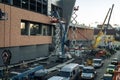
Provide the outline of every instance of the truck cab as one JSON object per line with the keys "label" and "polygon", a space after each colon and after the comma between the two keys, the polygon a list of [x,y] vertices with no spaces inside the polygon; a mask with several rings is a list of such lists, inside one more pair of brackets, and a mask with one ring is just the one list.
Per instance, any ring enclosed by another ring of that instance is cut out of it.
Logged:
{"label": "truck cab", "polygon": [[63,79],[65,80],[74,80],[78,79],[80,73],[80,69],[79,64],[75,63],[70,63],[66,65],[61,68],[58,75],[65,78]]}

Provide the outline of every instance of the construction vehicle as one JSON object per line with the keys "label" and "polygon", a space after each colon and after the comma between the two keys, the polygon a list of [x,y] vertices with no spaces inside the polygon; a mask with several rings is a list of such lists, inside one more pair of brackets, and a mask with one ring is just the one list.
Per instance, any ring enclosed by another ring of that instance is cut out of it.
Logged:
{"label": "construction vehicle", "polygon": [[[107,19],[108,15],[109,15],[108,24],[107,22],[107,27],[108,27],[110,20],[113,9],[114,5],[113,3],[112,8],[109,8],[108,12],[105,18],[101,28],[100,29],[99,33],[98,34],[92,47],[94,49],[96,49],[101,41],[102,39],[103,41],[103,36],[106,35],[106,28],[104,28],[104,25]],[[105,32],[102,31],[105,30]],[[110,13],[110,15],[108,14]],[[106,42],[106,39],[105,40]]]}
{"label": "construction vehicle", "polygon": [[[94,41],[94,42],[90,49],[91,49],[91,53],[95,55],[97,58],[101,58],[105,56],[107,53],[106,51],[102,49],[98,49],[98,45],[99,45],[101,41],[104,42],[102,41],[104,36],[106,32],[102,31],[104,30],[104,25],[107,19],[109,14],[110,14],[108,21],[108,23],[109,25],[109,23],[111,16],[112,12],[114,5],[113,3],[112,8],[112,10],[110,7],[109,9],[103,23],[101,28],[100,29],[96,38]],[[90,66],[94,66],[91,64],[93,64],[93,60],[88,58],[85,64]],[[96,50],[95,52],[94,54],[94,50]],[[108,26],[108,25],[107,25],[107,26]]]}
{"label": "construction vehicle", "polygon": [[91,59],[87,59],[86,64],[84,65],[91,66],[92,66],[93,62],[93,60]]}
{"label": "construction vehicle", "polygon": [[95,69],[93,68],[95,67],[90,66],[87,66],[83,67],[83,70],[81,74],[81,79],[84,80],[82,79],[89,80],[95,80],[95,78],[97,75],[97,73]]}
{"label": "construction vehicle", "polygon": [[26,69],[25,71],[21,73],[17,72],[15,72],[13,73],[18,73],[12,77],[11,76],[11,80],[22,80],[26,79],[27,80],[34,79],[34,74],[36,71],[43,70],[45,68],[41,65],[39,66],[37,66],[30,69]]}

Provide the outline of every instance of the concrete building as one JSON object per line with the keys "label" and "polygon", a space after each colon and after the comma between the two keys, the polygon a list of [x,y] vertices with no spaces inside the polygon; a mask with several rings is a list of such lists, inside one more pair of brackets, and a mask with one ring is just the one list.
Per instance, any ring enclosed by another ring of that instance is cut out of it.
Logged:
{"label": "concrete building", "polygon": [[[50,21],[51,21],[50,15],[52,15],[51,13],[56,10],[59,12],[61,19],[64,19],[66,23],[65,25],[67,26],[69,24],[73,8],[76,0],[0,0],[0,10],[1,8],[0,15],[0,54],[0,56],[5,49],[9,49],[11,51],[12,55],[11,64],[19,63],[20,61],[27,60],[36,59],[34,58],[48,56],[49,54],[49,45],[52,44],[52,37],[54,36],[55,32],[55,27],[56,25],[51,23]],[[1,56],[0,58],[0,66],[2,66],[3,65],[2,58]],[[69,3],[69,7],[68,5]]]}

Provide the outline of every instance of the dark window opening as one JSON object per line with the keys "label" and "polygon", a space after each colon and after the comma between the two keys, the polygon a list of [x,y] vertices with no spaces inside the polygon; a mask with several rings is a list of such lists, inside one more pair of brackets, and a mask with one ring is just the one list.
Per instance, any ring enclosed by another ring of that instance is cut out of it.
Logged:
{"label": "dark window opening", "polygon": [[51,15],[55,16],[54,13],[56,10],[58,12],[60,17],[62,18],[63,16],[63,11],[61,7],[56,6],[52,4],[51,6],[52,6],[51,10],[53,14]]}
{"label": "dark window opening", "polygon": [[8,4],[18,7],[22,8],[33,11],[38,12],[42,14],[48,15],[47,14],[47,6],[48,0],[0,0],[0,2],[7,4]]}
{"label": "dark window opening", "polygon": [[22,8],[29,9],[28,3],[29,4],[28,0],[22,0]]}
{"label": "dark window opening", "polygon": [[37,27],[35,27],[39,25],[31,23],[30,24],[30,35],[36,35],[37,33]]}
{"label": "dark window opening", "polygon": [[47,36],[48,35],[47,30],[48,32],[48,25],[43,24],[42,27],[43,36]]}
{"label": "dark window opening", "polygon": [[53,36],[55,36],[56,32],[55,31],[56,29],[54,25],[53,28]]}
{"label": "dark window opening", "polygon": [[42,4],[38,2],[37,3],[37,12],[41,13],[41,12],[42,6],[41,8]]}
{"label": "dark window opening", "polygon": [[1,0],[2,3],[11,4],[11,0]]}
{"label": "dark window opening", "polygon": [[21,0],[13,0],[13,5],[18,6],[16,7],[21,7]]}
{"label": "dark window opening", "polygon": [[43,14],[46,14],[47,16],[47,5],[43,5]]}
{"label": "dark window opening", "polygon": [[43,4],[47,4],[47,0],[43,0]]}
{"label": "dark window opening", "polygon": [[30,10],[36,11],[36,1],[34,0],[30,0]]}
{"label": "dark window opening", "polygon": [[43,28],[43,35],[46,35],[46,28]]}
{"label": "dark window opening", "polygon": [[53,29],[54,26],[46,24],[45,24],[34,22],[23,20],[21,22],[21,35],[39,35],[48,36],[52,36],[54,34]]}
{"label": "dark window opening", "polygon": [[36,34],[38,35],[42,34],[42,25],[40,24],[39,23],[36,27]]}
{"label": "dark window opening", "polygon": [[52,34],[52,26],[48,26],[47,33],[48,36],[51,36]]}
{"label": "dark window opening", "polygon": [[21,35],[28,35],[28,22],[23,22],[22,20],[21,25]]}
{"label": "dark window opening", "polygon": [[42,0],[37,0],[37,2],[42,3]]}
{"label": "dark window opening", "polygon": [[42,25],[37,23],[34,23],[30,22],[30,27],[29,25],[30,29],[30,35],[41,35],[42,33]]}

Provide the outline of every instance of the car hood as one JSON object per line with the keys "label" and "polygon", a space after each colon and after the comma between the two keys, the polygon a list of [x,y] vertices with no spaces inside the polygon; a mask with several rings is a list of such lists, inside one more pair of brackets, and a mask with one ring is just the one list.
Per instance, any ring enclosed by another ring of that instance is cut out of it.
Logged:
{"label": "car hood", "polygon": [[93,66],[97,66],[101,64],[98,63],[93,63]]}
{"label": "car hood", "polygon": [[93,76],[93,73],[82,73],[82,76],[89,77]]}
{"label": "car hood", "polygon": [[109,70],[116,70],[112,68],[107,68],[107,72]]}
{"label": "car hood", "polygon": [[64,77],[63,80],[70,80],[70,78]]}

